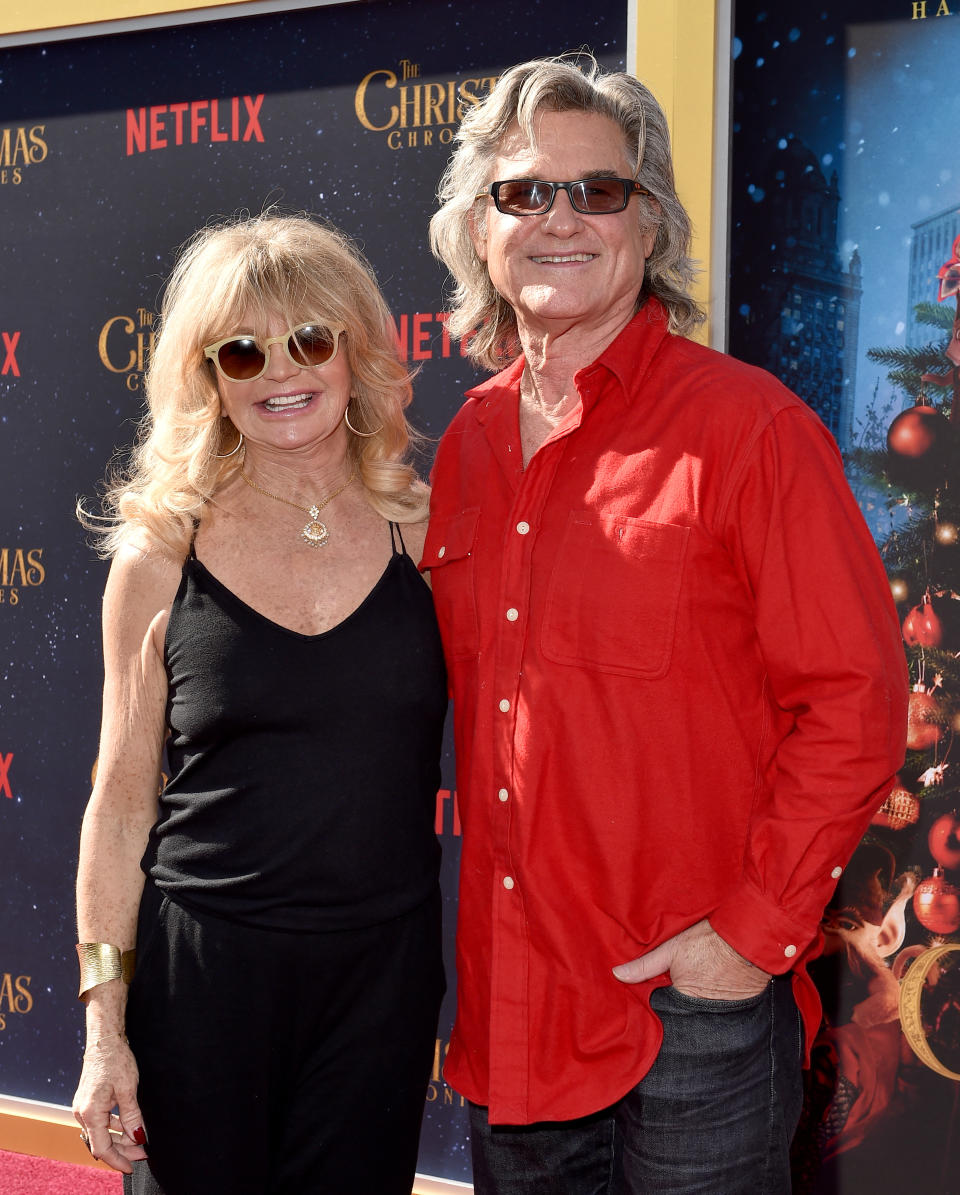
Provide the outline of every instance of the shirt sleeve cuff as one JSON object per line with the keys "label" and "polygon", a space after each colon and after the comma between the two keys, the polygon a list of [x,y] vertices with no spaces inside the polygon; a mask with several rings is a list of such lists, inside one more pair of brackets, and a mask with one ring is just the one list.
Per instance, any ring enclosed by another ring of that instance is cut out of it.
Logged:
{"label": "shirt sleeve cuff", "polygon": [[731,947],[754,965],[771,974],[782,974],[792,969],[808,952],[812,944],[818,940],[819,919],[802,925],[749,884],[741,882],[733,891],[709,916],[710,925]]}

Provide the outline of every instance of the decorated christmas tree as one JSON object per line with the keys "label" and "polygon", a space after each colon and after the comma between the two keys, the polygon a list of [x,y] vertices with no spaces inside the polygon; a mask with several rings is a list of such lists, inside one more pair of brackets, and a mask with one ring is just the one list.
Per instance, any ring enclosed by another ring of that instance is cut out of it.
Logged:
{"label": "decorated christmas tree", "polygon": [[[918,1151],[944,1194],[960,1192],[960,864],[960,749],[953,751],[960,727],[960,246],[958,237],[951,258],[940,270],[939,302],[919,305],[917,319],[932,330],[930,342],[918,347],[871,350],[869,357],[887,367],[892,393],[882,404],[877,395],[860,426],[860,441],[848,460],[852,482],[879,543],[899,613],[911,687],[905,762],[894,788],[853,857],[824,916],[824,952],[810,967],[823,997],[824,1020],[814,1042],[804,1110],[793,1151],[795,1195],[833,1195],[837,1190],[886,1192],[909,1190]],[[869,1138],[869,1151],[857,1148]]]}
{"label": "decorated christmas tree", "polygon": [[[893,853],[899,870],[913,872],[917,881],[908,922],[907,946],[933,946],[960,939],[960,755],[953,747],[960,730],[960,237],[956,238],[951,259],[940,268],[938,302],[922,303],[915,309],[918,322],[931,329],[931,340],[922,346],[870,349],[869,358],[886,366],[894,392],[907,401],[885,429],[875,410],[864,423],[865,439],[852,455],[855,469],[870,480],[874,496],[889,524],[880,547],[900,615],[911,686],[906,759],[894,790],[874,819],[875,834]],[[953,1070],[960,1070],[960,1030],[937,1046],[953,1056]]]}

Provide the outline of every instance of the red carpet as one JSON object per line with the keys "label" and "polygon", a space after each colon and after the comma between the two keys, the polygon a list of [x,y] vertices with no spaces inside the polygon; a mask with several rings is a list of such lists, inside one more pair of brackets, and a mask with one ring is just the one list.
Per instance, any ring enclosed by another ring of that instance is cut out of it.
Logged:
{"label": "red carpet", "polygon": [[4,1151],[0,1151],[0,1191],[5,1195],[120,1195],[122,1188],[121,1175],[101,1170]]}

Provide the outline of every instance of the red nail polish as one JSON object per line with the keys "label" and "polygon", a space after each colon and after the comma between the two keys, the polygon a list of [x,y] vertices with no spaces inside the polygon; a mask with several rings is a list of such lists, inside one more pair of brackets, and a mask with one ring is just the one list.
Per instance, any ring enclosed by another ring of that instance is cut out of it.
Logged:
{"label": "red nail polish", "polygon": [[133,1138],[138,1145],[143,1146],[146,1144],[146,1135],[142,1126],[134,1130],[133,1134]]}

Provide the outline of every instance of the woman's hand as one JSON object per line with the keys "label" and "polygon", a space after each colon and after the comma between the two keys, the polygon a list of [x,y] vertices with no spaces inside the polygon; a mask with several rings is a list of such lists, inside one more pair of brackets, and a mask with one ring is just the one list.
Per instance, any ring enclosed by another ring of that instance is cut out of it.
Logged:
{"label": "woman's hand", "polygon": [[[129,1174],[133,1171],[132,1161],[146,1159],[146,1137],[142,1115],[137,1102],[138,1070],[134,1057],[124,1037],[116,1032],[88,1042],[80,1081],[73,1103],[74,1115],[87,1136],[88,1147],[93,1157],[103,1161],[116,1170]],[[112,1113],[116,1106],[118,1115]]]}

